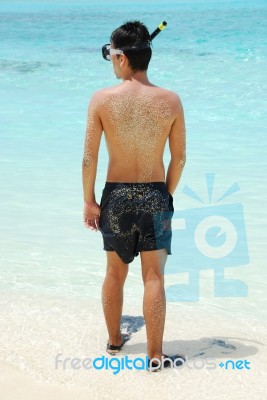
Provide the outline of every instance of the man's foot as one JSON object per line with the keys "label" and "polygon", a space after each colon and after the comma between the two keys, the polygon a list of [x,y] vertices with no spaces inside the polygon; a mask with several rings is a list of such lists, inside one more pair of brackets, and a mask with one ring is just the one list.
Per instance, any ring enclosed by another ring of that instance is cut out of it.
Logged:
{"label": "man's foot", "polygon": [[109,344],[109,341],[107,341],[107,345],[106,350],[109,354],[113,355],[119,352],[122,348],[125,343],[129,340],[130,340],[130,334],[121,334],[122,338],[122,341],[120,345],[113,345]]}
{"label": "man's foot", "polygon": [[148,361],[148,371],[155,372],[159,371],[159,370],[173,366],[175,368],[184,364],[186,360],[185,356],[177,354],[168,356],[170,355],[163,354],[163,359],[159,358],[160,362],[156,361],[157,362],[152,361],[151,363],[149,358]]}

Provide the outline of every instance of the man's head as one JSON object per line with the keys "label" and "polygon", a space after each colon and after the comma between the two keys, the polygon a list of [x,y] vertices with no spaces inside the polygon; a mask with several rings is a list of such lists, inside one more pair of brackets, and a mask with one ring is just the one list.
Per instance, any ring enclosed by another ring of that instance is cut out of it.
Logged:
{"label": "man's head", "polygon": [[123,50],[124,48],[133,46],[140,47],[147,44],[150,40],[150,35],[146,26],[139,21],[130,21],[120,26],[120,27],[113,31],[110,38],[111,48],[116,49],[122,49],[124,54],[120,55],[112,55],[111,57],[113,64],[114,71],[119,79],[126,73],[134,73],[139,71],[146,72],[152,55],[152,51],[151,47],[136,51],[132,50]]}

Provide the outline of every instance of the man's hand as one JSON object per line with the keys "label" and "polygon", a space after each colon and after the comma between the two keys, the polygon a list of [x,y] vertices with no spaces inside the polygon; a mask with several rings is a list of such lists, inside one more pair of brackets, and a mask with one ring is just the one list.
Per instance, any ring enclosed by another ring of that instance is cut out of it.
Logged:
{"label": "man's hand", "polygon": [[84,211],[83,215],[84,223],[85,227],[89,228],[92,230],[98,231],[99,229],[99,218],[101,210],[100,206],[94,201],[90,201],[92,202],[84,202]]}

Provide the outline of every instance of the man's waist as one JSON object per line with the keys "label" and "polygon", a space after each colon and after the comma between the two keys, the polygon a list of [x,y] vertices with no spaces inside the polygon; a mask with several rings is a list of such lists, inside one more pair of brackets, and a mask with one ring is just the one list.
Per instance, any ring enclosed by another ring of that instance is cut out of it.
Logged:
{"label": "man's waist", "polygon": [[150,188],[157,189],[166,189],[166,185],[165,181],[161,181],[137,182],[114,182],[106,181],[105,186],[105,188],[112,189],[116,187],[118,188],[120,187],[124,187],[129,188],[135,190],[139,190],[152,189]]}

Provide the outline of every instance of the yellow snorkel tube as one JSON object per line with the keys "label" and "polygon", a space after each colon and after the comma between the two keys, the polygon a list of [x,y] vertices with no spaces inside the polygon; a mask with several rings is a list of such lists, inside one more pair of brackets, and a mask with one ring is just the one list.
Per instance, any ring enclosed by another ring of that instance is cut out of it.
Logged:
{"label": "yellow snorkel tube", "polygon": [[166,28],[167,24],[166,20],[165,22],[164,20],[163,22],[159,24],[159,25],[156,29],[150,36],[150,41],[152,41],[155,37],[159,33]]}

